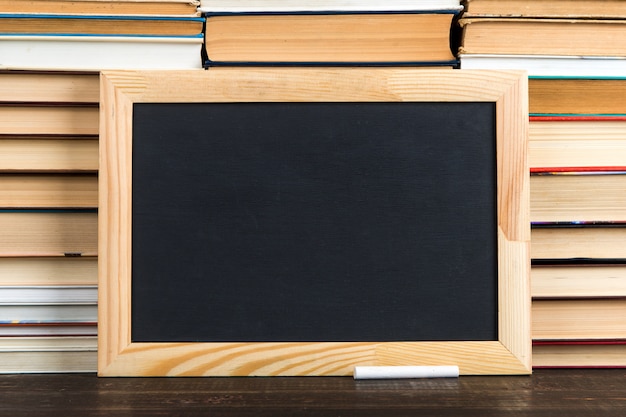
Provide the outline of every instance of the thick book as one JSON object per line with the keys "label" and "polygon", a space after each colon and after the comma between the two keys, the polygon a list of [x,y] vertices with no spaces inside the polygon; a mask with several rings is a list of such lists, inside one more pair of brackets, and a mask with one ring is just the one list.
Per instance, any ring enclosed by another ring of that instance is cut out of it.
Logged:
{"label": "thick book", "polygon": [[481,69],[526,70],[530,76],[565,76],[588,77],[620,77],[626,73],[626,56],[589,56],[545,55],[497,54],[461,53],[458,57],[460,69]]}
{"label": "thick book", "polygon": [[5,374],[18,374],[32,373],[36,374],[47,373],[82,373],[95,372],[97,368],[97,351],[90,349],[88,350],[69,351],[61,350],[31,351],[0,351],[0,373]]}
{"label": "thick book", "polygon": [[534,341],[532,350],[533,368],[622,368],[626,367],[626,339],[619,340],[589,340],[557,341]]}
{"label": "thick book", "polygon": [[97,322],[97,306],[95,303],[89,304],[33,304],[29,305],[19,304],[6,304],[0,303],[0,323],[33,323],[37,324],[42,323],[64,323],[69,322],[76,323]]}
{"label": "thick book", "polygon": [[39,211],[10,211],[0,211],[0,257],[43,256],[96,256],[98,247],[97,240],[97,214],[95,210]]}
{"label": "thick book", "polygon": [[574,222],[579,223],[605,221],[619,221],[626,222],[626,167],[609,167],[605,170],[595,167],[585,169],[565,168],[558,170],[554,168],[537,169],[531,170],[530,185],[531,215],[531,221],[544,223],[555,222]]}
{"label": "thick book", "polygon": [[534,115],[618,115],[622,116],[626,115],[626,77],[620,77],[529,77],[529,114]]}
{"label": "thick book", "polygon": [[0,337],[29,337],[90,337],[97,336],[97,322],[87,322],[83,323],[75,322],[47,322],[41,323],[18,322],[4,323],[0,322]]}
{"label": "thick book", "polygon": [[0,286],[94,286],[98,284],[97,257],[77,256],[67,257],[0,257]]}
{"label": "thick book", "polygon": [[21,174],[6,174],[0,175],[0,208],[98,208],[98,178],[96,174]]}
{"label": "thick book", "polygon": [[551,19],[495,18],[481,18],[463,18],[458,21],[462,29],[462,38],[459,53],[470,54],[528,54],[551,55],[604,56],[626,56],[626,43],[618,41],[626,36],[626,20]]}
{"label": "thick book", "polygon": [[542,18],[549,17],[582,18],[626,18],[626,3],[622,0],[508,0],[465,0],[465,11],[468,16],[534,17]]}
{"label": "thick book", "polygon": [[531,116],[529,126],[529,147],[528,151],[529,165],[531,169],[537,169],[549,167],[560,168],[573,167],[577,168],[586,167],[615,167],[623,164],[626,160],[626,116]]}
{"label": "thick book", "polygon": [[157,37],[172,36],[197,36],[202,33],[204,22],[203,17],[178,17],[144,16],[83,15],[5,14],[0,12],[0,33],[4,35],[105,35],[128,36],[153,36]]}
{"label": "thick book", "polygon": [[27,337],[15,336],[0,336],[0,373],[20,373],[31,372],[35,373],[48,372],[94,372],[97,359],[97,336],[75,336],[68,335],[64,336],[50,336],[46,337],[38,336]]}
{"label": "thick book", "polygon": [[50,372],[60,373],[75,372],[94,372],[96,368],[97,356],[97,336],[68,336],[30,337],[6,337],[0,337],[0,373],[26,373],[31,372],[35,373]]}
{"label": "thick book", "polygon": [[547,259],[552,260],[556,259],[567,260],[594,259],[626,259],[626,223],[625,223],[575,224],[567,222],[563,224],[552,223],[542,224],[533,223],[531,231],[531,259],[536,260]]}
{"label": "thick book", "polygon": [[626,259],[619,262],[596,263],[582,260],[578,262],[572,261],[561,263],[555,259],[554,263],[533,264],[531,270],[531,296],[537,298],[615,297],[626,297]]}
{"label": "thick book", "polygon": [[57,337],[55,336],[41,337],[0,337],[0,353],[5,352],[32,352],[55,351],[97,351],[97,339],[92,336],[73,336]]}
{"label": "thick book", "polygon": [[457,63],[450,46],[450,34],[455,13],[449,12],[435,13],[359,13],[333,14],[317,13],[289,14],[223,14],[207,15],[205,34],[205,66],[247,64],[331,64],[342,65],[365,64],[413,64],[450,66]]}
{"label": "thick book", "polygon": [[199,0],[78,0],[0,0],[0,9],[4,13],[40,14],[95,15],[128,15],[171,16],[198,16]]}
{"label": "thick book", "polygon": [[0,173],[64,173],[68,172],[79,173],[96,173],[99,165],[98,156],[98,136],[31,136],[3,135],[0,130]]}
{"label": "thick book", "polygon": [[269,12],[343,12],[366,11],[405,11],[428,10],[448,10],[459,11],[464,10],[460,0],[423,0],[419,1],[409,0],[341,0],[337,1],[329,0],[309,0],[305,1],[293,0],[200,0],[200,11],[206,13],[245,13],[256,12],[260,13]]}
{"label": "thick book", "polygon": [[536,341],[540,340],[619,339],[626,339],[626,298],[602,298],[598,299],[580,298],[581,299],[532,300],[532,338]]}
{"label": "thick book", "polygon": [[61,304],[65,305],[70,304],[96,304],[98,296],[97,290],[97,286],[93,285],[89,286],[85,285],[50,286],[30,285],[11,285],[13,286],[2,285],[0,288],[0,305],[54,305]]}
{"label": "thick book", "polygon": [[0,69],[31,70],[97,71],[111,69],[202,69],[203,62],[201,56],[202,51],[203,35],[193,36],[170,36],[166,37],[81,35],[64,36],[50,35],[0,35],[0,45],[2,45],[2,59],[0,63]]}
{"label": "thick book", "polygon": [[5,135],[97,135],[99,131],[99,110],[97,105],[72,105],[68,104],[58,105],[43,105],[9,104],[0,103],[0,134]]}
{"label": "thick book", "polygon": [[39,72],[17,71],[0,72],[0,102],[23,103],[99,103],[99,75],[95,72],[90,73],[72,72]]}

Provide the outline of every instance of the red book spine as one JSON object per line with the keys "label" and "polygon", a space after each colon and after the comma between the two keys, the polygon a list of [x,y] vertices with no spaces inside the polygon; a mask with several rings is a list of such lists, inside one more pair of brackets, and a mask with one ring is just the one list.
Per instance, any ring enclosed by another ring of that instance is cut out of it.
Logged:
{"label": "red book spine", "polygon": [[581,167],[535,167],[530,169],[531,174],[560,175],[613,175],[626,174],[626,166],[585,166]]}
{"label": "red book spine", "polygon": [[626,115],[544,115],[536,115],[532,116],[529,116],[529,121],[534,122],[541,122],[564,121],[572,122],[581,121],[596,121],[600,122],[621,121],[626,121]]}

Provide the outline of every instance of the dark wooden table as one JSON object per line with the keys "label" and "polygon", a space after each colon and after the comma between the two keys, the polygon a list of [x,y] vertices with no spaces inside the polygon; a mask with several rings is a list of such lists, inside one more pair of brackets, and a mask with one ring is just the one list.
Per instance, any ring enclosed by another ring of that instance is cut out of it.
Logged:
{"label": "dark wooden table", "polygon": [[0,375],[0,417],[73,416],[287,416],[296,415],[319,416],[482,416],[586,416],[626,416],[626,369],[602,370],[536,370],[532,376],[463,376],[457,379],[393,380],[356,381],[349,377],[269,378],[99,378],[92,374],[40,375]]}

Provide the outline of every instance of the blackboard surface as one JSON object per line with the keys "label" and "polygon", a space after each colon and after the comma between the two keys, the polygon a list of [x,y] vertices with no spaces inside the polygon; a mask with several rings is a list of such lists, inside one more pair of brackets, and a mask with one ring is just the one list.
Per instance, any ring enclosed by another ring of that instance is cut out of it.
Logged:
{"label": "blackboard surface", "polygon": [[351,103],[138,103],[134,104],[132,180],[132,342],[343,341],[437,341],[498,340],[495,103],[391,102]]}

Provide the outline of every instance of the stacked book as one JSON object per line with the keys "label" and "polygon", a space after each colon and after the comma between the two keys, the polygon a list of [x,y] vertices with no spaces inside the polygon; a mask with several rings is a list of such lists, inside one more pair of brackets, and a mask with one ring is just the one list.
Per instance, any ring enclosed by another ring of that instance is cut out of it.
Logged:
{"label": "stacked book", "polygon": [[383,2],[375,0],[347,0],[339,2],[324,0],[297,1],[293,0],[201,0],[200,10],[206,18],[204,61],[204,67],[243,65],[283,65],[292,66],[315,65],[349,66],[360,65],[402,65],[440,67],[453,67],[457,65],[451,33],[456,26],[453,22],[462,9],[460,0],[430,0],[418,2],[403,0],[390,0]]}
{"label": "stacked book", "polygon": [[0,72],[0,231],[0,366],[0,372],[54,372],[93,371],[96,366],[97,300],[98,108],[99,92],[98,75],[94,73],[57,73],[14,71]]}
{"label": "stacked book", "polygon": [[531,75],[550,76],[612,76],[625,73],[626,65],[626,18],[626,4],[621,0],[586,1],[573,0],[466,0],[465,12],[460,22],[463,31],[459,57],[463,68],[508,68],[515,69],[526,68]]}
{"label": "stacked book", "polygon": [[96,370],[97,344],[97,243],[99,84],[98,71],[108,69],[202,69],[203,19],[198,10],[199,2],[194,0],[0,0],[0,231],[0,372],[75,372]]}
{"label": "stacked book", "polygon": [[62,0],[0,0],[0,69],[63,70],[144,69],[171,69],[202,68],[201,58],[204,20],[197,11],[198,3],[194,0]]}
{"label": "stacked book", "polygon": [[574,0],[467,0],[465,13],[460,20],[462,38],[459,54],[460,68],[525,69],[529,75],[530,144],[532,237],[531,242],[533,311],[533,364],[537,367],[626,367],[626,225],[626,54],[626,2],[615,0],[589,2]]}

